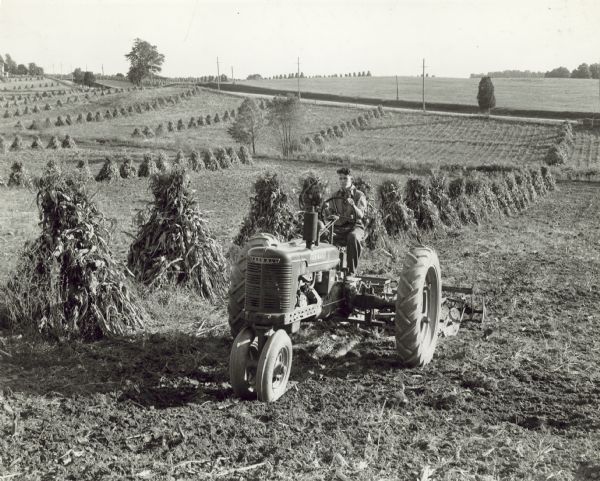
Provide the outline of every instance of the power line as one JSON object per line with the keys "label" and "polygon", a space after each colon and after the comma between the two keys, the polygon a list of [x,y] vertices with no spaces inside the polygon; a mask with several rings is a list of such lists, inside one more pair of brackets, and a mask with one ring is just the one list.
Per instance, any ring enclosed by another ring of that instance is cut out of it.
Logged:
{"label": "power line", "polygon": [[217,76],[217,80],[218,90],[220,90],[220,76],[219,63],[219,59],[217,55],[217,71],[218,75]]}
{"label": "power line", "polygon": [[426,111],[425,94],[425,71],[426,67],[425,62],[425,58],[423,58],[422,67],[422,109],[424,113]]}
{"label": "power line", "polygon": [[195,18],[198,5],[198,0],[196,0],[193,11],[192,16],[189,23],[187,31],[184,38],[184,41],[187,41],[188,36],[190,32],[191,27],[194,19]]}
{"label": "power line", "polygon": [[298,97],[299,101],[301,99],[300,86],[300,60],[298,56],[297,61],[297,82],[298,88],[297,86],[298,92]]}

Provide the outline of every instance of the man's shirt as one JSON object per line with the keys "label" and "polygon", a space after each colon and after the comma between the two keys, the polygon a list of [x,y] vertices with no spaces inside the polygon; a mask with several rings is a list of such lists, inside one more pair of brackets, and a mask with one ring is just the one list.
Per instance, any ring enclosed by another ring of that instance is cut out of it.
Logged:
{"label": "man's shirt", "polygon": [[[341,216],[335,223],[335,228],[344,228],[349,230],[354,227],[359,227],[364,228],[363,220],[367,207],[367,202],[365,194],[352,185],[349,189],[339,189],[334,195],[335,198],[329,202],[328,213]],[[352,198],[357,209],[348,203],[347,198]]]}

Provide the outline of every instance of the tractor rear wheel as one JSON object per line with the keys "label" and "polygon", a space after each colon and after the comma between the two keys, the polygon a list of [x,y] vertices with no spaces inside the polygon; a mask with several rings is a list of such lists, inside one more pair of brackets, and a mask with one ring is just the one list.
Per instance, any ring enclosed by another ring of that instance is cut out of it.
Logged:
{"label": "tractor rear wheel", "polygon": [[398,354],[404,364],[410,367],[424,366],[431,361],[437,344],[441,307],[442,290],[441,279],[441,272],[438,257],[433,249],[425,247],[418,247],[411,250],[406,257],[403,266],[403,270],[398,283],[395,320],[396,332],[396,343]]}
{"label": "tractor rear wheel", "polygon": [[235,263],[232,268],[230,279],[228,310],[230,331],[234,339],[244,326],[244,321],[241,316],[245,303],[245,284],[246,278],[247,256],[248,251],[255,247],[275,247],[280,243],[272,234],[262,233],[253,237],[248,241],[239,254]]}
{"label": "tractor rear wheel", "polygon": [[279,329],[269,337],[261,352],[258,364],[256,378],[256,391],[259,400],[265,402],[272,402],[277,400],[285,393],[292,365],[292,343],[290,338],[286,331]]}

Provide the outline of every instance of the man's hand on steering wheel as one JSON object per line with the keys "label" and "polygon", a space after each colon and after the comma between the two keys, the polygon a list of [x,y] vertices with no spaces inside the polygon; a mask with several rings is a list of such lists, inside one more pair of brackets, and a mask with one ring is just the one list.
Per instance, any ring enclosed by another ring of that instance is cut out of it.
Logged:
{"label": "man's hand on steering wheel", "polygon": [[338,196],[334,196],[324,201],[321,206],[319,210],[319,218],[324,225],[323,226],[321,231],[321,235],[329,231],[340,217],[338,214],[330,214],[325,217],[324,212],[325,209],[331,201],[338,199],[344,200],[344,198]]}
{"label": "man's hand on steering wheel", "polygon": [[[319,211],[319,217],[321,220],[325,220],[324,215],[324,210],[328,205],[331,201],[339,199],[342,200],[346,200],[345,198],[338,196],[334,196],[325,200],[322,204]],[[337,216],[339,218],[340,216],[336,214],[332,214],[332,216]]]}

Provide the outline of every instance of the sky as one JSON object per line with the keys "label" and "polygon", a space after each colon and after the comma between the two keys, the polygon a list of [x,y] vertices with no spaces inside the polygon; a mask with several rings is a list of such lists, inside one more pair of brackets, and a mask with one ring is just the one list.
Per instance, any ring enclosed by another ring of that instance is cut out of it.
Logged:
{"label": "sky", "polygon": [[597,26],[600,16],[600,0],[248,0],[0,0],[0,55],[7,53],[19,63],[35,62],[49,73],[67,73],[78,67],[108,74],[127,73],[128,65],[125,56],[138,36],[156,46],[165,56],[162,73],[167,76],[198,76],[216,74],[218,57],[222,72],[242,79],[253,72],[268,76],[296,71],[299,56],[301,71],[308,75],[341,73],[370,70],[373,75],[419,75],[423,57],[429,74],[441,77],[466,77],[470,74],[510,69],[545,71],[561,66],[573,69],[583,62],[600,62],[600,37]]}

